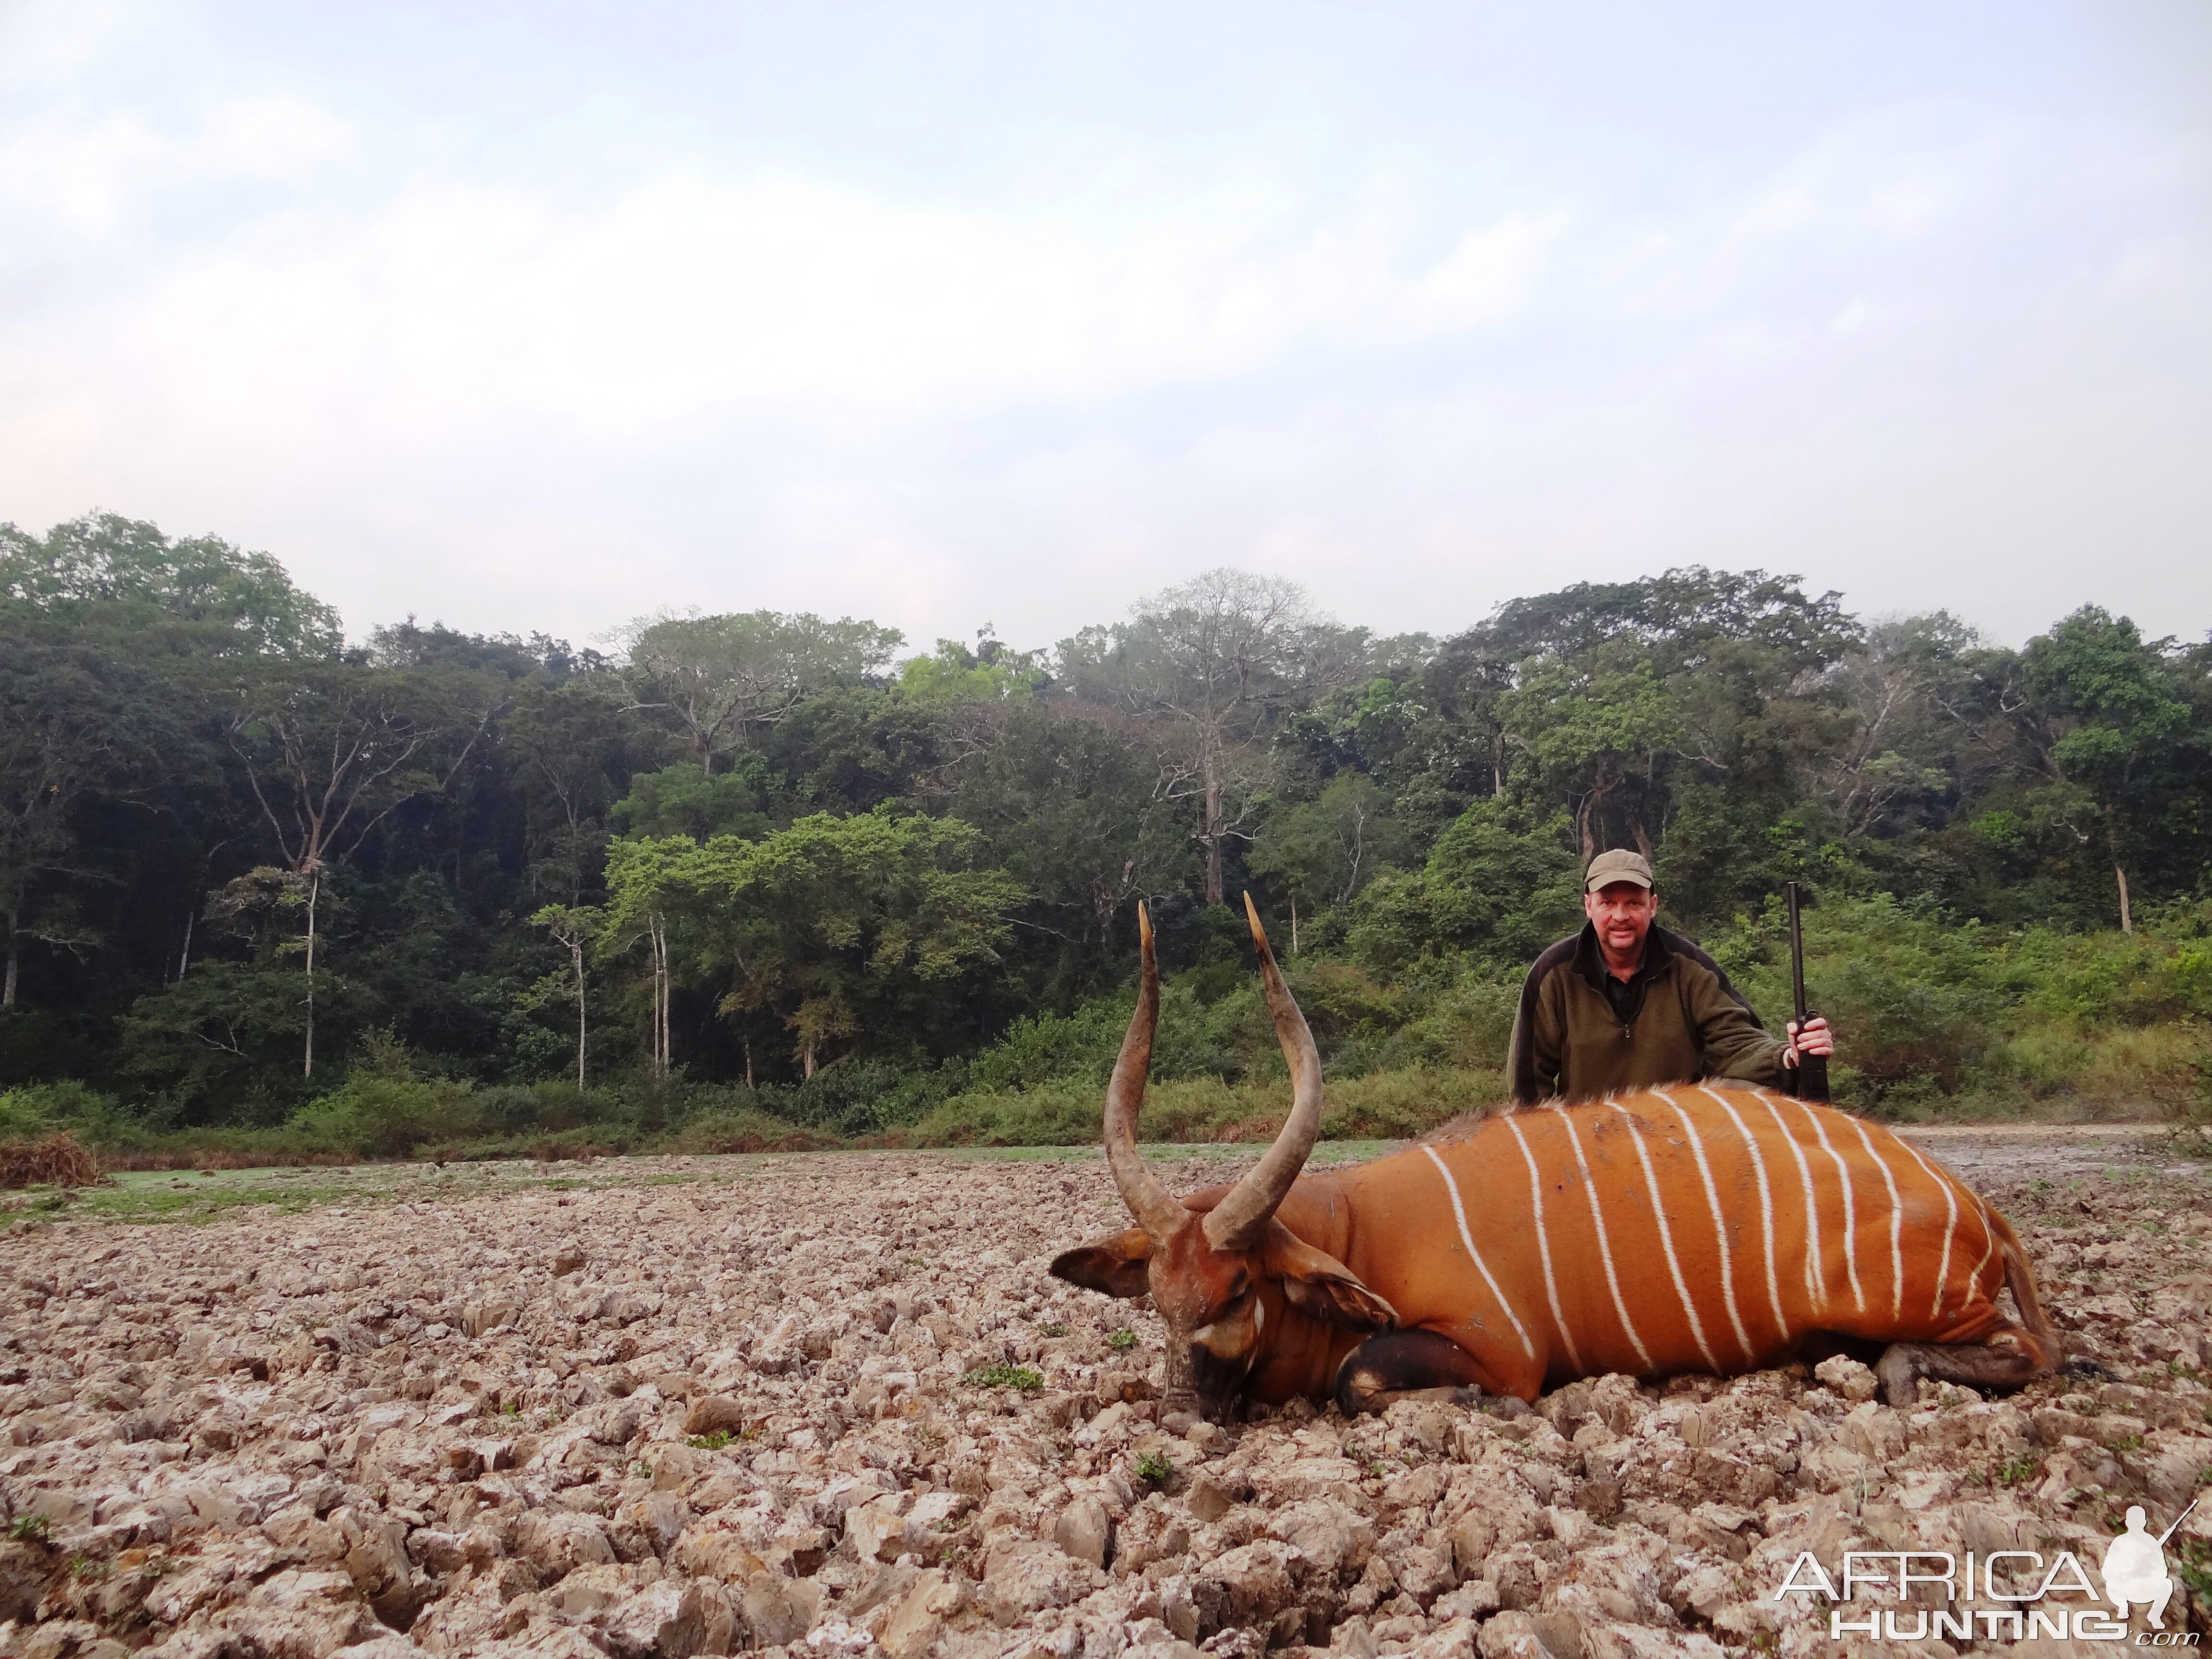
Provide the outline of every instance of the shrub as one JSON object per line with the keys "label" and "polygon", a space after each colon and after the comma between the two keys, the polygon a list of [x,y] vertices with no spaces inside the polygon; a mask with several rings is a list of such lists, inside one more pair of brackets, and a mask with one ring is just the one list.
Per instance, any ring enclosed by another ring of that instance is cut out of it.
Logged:
{"label": "shrub", "polygon": [[376,1158],[405,1158],[424,1143],[467,1134],[475,1126],[470,1109],[472,1089],[466,1082],[421,1079],[412,1074],[403,1051],[376,1051],[333,1091],[309,1103],[294,1114],[287,1127],[307,1139]]}
{"label": "shrub", "polygon": [[0,1140],[0,1188],[18,1189],[35,1184],[69,1188],[94,1184],[103,1179],[98,1159],[66,1130],[34,1139]]}

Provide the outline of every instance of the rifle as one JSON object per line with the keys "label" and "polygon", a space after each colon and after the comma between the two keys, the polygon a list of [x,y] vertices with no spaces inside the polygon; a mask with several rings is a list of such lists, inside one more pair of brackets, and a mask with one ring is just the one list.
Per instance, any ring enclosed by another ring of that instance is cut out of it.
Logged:
{"label": "rifle", "polygon": [[[1803,971],[1803,948],[1800,914],[1800,893],[1795,881],[1784,883],[1791,959],[1795,1021],[1801,1036],[1810,1014],[1808,1008]],[[1801,1098],[1825,1103],[1830,1098],[1826,1055],[1809,1055],[1800,1049],[1796,1096]]]}

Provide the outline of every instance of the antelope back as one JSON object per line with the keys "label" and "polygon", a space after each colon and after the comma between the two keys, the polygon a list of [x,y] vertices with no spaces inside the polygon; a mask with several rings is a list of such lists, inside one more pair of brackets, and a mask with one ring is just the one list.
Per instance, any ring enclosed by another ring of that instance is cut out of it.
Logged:
{"label": "antelope back", "polygon": [[1437,1328],[1494,1362],[1499,1391],[1518,1393],[1571,1376],[1696,1370],[1732,1375],[1775,1362],[1814,1330],[1885,1340],[1972,1342],[2009,1323],[1994,1300],[2006,1276],[2003,1218],[1942,1164],[1884,1128],[1831,1109],[1749,1087],[1683,1085],[1572,1105],[1553,1103],[1480,1120],[1464,1132],[1386,1161],[1399,1209],[1425,1202],[1432,1220],[1419,1249],[1401,1243],[1400,1271],[1380,1272],[1357,1253],[1352,1263],[1408,1323]]}

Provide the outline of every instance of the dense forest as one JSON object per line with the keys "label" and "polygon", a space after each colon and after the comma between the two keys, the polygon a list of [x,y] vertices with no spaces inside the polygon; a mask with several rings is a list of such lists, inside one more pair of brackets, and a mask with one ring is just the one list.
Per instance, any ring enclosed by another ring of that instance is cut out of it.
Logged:
{"label": "dense forest", "polygon": [[103,514],[33,532],[0,525],[0,1119],[74,1124],[119,1146],[163,1134],[252,1132],[365,1152],[680,1134],[686,1125],[792,1122],[830,1133],[1003,1138],[1087,1133],[1133,978],[1135,901],[1150,902],[1170,978],[1160,1110],[1215,1126],[1264,1109],[1275,1070],[1233,901],[1249,890],[1269,919],[1358,1126],[1391,1127],[1494,1091],[1513,988],[1529,955],[1576,925],[1578,865],[1609,846],[1650,854],[1672,924],[1705,941],[1778,1018],[1777,894],[1786,879],[1808,890],[1815,992],[1843,1030],[1842,1086],[1862,1103],[2188,1094],[2202,1086],[2212,965],[2212,652],[2087,605],[2015,650],[1944,614],[1865,619],[1788,576],[1691,568],[1515,599],[1455,634],[1382,637],[1319,615],[1291,583],[1218,569],[1044,648],[978,635],[923,653],[873,622],[763,612],[641,617],[604,650],[404,620],[356,640],[270,556]]}

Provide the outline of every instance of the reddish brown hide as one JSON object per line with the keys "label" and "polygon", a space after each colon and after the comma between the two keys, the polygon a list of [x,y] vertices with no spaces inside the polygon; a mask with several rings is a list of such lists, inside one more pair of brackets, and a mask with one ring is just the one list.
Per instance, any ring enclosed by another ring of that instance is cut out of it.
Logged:
{"label": "reddish brown hide", "polygon": [[[1379,1162],[1314,1177],[1298,1175],[1320,1128],[1321,1073],[1312,1040],[1251,916],[1264,981],[1296,1090],[1290,1121],[1261,1165],[1234,1187],[1171,1198],[1138,1156],[1133,1131],[1157,1010],[1157,974],[1148,921],[1140,915],[1145,981],[1106,1106],[1109,1160],[1139,1226],[1062,1255],[1051,1269],[1061,1278],[1119,1297],[1151,1294],[1168,1330],[1166,1415],[1230,1416],[1240,1402],[1334,1395],[1347,1411],[1375,1407],[1410,1390],[1455,1386],[1532,1400],[1546,1386],[1605,1372],[1741,1374],[1805,1351],[1869,1345],[1892,1401],[1908,1403],[1919,1376],[2011,1386],[2053,1368],[2061,1356],[2021,1246],[2002,1217],[1949,1171],[1887,1130],[1838,1111],[1749,1087],[1686,1085],[1571,1106],[1558,1103],[1483,1118]],[[1996,1299],[2008,1286],[2020,1315],[2012,1319]]]}

